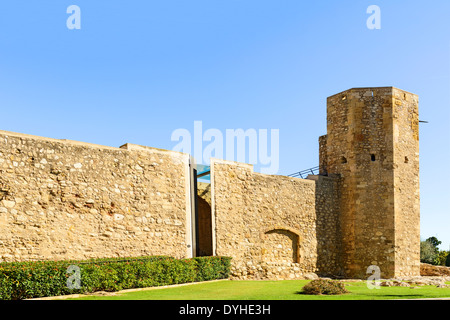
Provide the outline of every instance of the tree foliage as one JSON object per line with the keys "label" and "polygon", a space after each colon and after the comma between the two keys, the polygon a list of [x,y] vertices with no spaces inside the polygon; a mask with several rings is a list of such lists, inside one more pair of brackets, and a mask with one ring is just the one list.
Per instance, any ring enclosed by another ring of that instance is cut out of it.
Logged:
{"label": "tree foliage", "polygon": [[449,251],[445,251],[443,250],[444,251],[439,251],[437,256],[435,260],[435,264],[437,265],[444,266],[446,265],[446,261],[448,257],[449,253]]}
{"label": "tree foliage", "polygon": [[431,243],[435,249],[436,252],[440,251],[439,250],[439,246],[442,242],[437,239],[437,238],[433,236],[434,237],[430,237],[427,239],[425,240]]}
{"label": "tree foliage", "polygon": [[436,259],[437,255],[435,248],[432,243],[426,240],[420,242],[420,261],[423,263],[434,264]]}
{"label": "tree foliage", "polygon": [[435,265],[444,265],[448,264],[450,267],[450,260],[449,251],[444,250],[440,251],[438,246],[442,243],[435,237],[428,237],[425,241],[421,241],[420,246],[420,261],[424,263]]}

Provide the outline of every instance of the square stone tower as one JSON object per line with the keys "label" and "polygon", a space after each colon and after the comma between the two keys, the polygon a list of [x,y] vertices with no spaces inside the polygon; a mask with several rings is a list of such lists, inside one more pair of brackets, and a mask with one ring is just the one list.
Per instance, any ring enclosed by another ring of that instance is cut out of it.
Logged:
{"label": "square stone tower", "polygon": [[391,87],[379,87],[377,88],[354,88],[332,96],[327,99],[327,135],[319,138],[321,172],[340,177],[340,209],[341,213],[340,228],[342,239],[342,263],[345,277],[368,278],[367,269],[372,264],[380,268],[382,278],[409,276],[418,276],[420,272],[420,218],[419,195],[419,141],[418,96],[414,94]]}

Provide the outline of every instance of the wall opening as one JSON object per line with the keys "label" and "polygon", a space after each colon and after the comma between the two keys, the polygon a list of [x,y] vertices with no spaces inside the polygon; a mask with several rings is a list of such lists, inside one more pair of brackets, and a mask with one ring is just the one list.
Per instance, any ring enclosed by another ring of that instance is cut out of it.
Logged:
{"label": "wall opening", "polygon": [[263,253],[263,259],[268,262],[289,263],[299,263],[300,258],[299,245],[299,236],[291,231],[283,229],[274,229],[269,231],[265,232],[264,236]]}
{"label": "wall opening", "polygon": [[341,164],[343,164],[347,163],[347,161],[346,157],[342,156],[344,157],[341,157]]}
{"label": "wall opening", "polygon": [[213,238],[212,221],[211,198],[210,167],[203,165],[196,165],[195,174],[194,192],[195,202],[195,245],[194,256],[213,256]]}
{"label": "wall opening", "polygon": [[375,154],[371,154],[371,161],[376,161],[376,157]]}
{"label": "wall opening", "polygon": [[199,195],[197,196],[198,212],[198,227],[197,232],[198,236],[198,240],[196,248],[196,256],[209,256],[213,255],[212,240],[212,222],[211,207],[209,203]]}

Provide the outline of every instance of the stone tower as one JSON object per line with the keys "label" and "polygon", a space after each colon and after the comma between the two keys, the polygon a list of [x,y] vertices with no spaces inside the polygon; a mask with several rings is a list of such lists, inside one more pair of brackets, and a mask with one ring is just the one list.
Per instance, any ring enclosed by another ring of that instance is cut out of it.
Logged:
{"label": "stone tower", "polygon": [[327,99],[327,135],[319,138],[321,172],[340,177],[340,230],[342,238],[342,260],[343,272],[346,277],[367,278],[367,268],[373,264],[380,268],[382,278],[409,276],[418,276],[420,272],[420,219],[419,196],[419,169],[418,96],[392,87],[379,87],[377,88],[354,88],[332,96]]}

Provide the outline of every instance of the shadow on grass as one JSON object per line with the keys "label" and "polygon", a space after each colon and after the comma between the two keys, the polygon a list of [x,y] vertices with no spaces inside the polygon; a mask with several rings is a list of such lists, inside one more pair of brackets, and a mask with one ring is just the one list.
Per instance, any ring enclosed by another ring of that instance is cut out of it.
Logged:
{"label": "shadow on grass", "polygon": [[321,298],[333,297],[345,299],[350,298],[348,299],[375,300],[385,300],[406,299],[413,299],[434,298],[429,296],[420,294],[380,294],[358,293],[352,292],[337,294],[309,294],[302,291],[297,291],[293,294],[309,297],[323,297]]}
{"label": "shadow on grass", "polygon": [[306,296],[324,296],[322,297],[330,296],[334,296],[334,297],[338,296],[355,295],[355,294],[350,292],[346,293],[334,294],[312,294],[306,293],[302,291],[295,291],[294,294]]}
{"label": "shadow on grass", "polygon": [[432,300],[441,299],[441,297],[432,297],[424,295],[383,295],[382,298],[379,298],[379,300],[383,300],[381,299],[387,300],[423,300],[421,299],[428,300]]}

